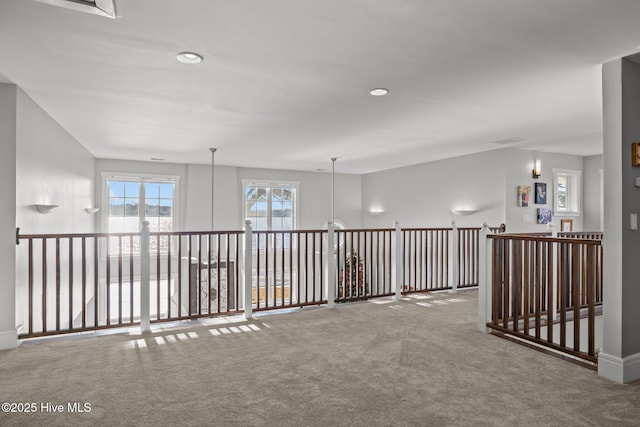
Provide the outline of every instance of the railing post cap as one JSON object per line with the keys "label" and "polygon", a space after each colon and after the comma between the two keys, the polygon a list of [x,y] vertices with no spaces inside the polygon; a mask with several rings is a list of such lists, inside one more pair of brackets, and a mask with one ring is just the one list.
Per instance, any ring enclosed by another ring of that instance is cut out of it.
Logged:
{"label": "railing post cap", "polygon": [[481,228],[484,230],[489,230],[490,228],[489,224],[487,222],[483,222]]}
{"label": "railing post cap", "polygon": [[247,219],[245,219],[245,225],[250,226],[251,224],[251,220]]}
{"label": "railing post cap", "polygon": [[396,227],[400,226],[399,225],[399,221],[398,220],[394,220],[393,222],[393,226]]}
{"label": "railing post cap", "polygon": [[147,220],[141,222],[141,223],[143,227],[148,227],[150,223],[148,222],[150,221],[145,221]]}
{"label": "railing post cap", "polygon": [[456,225],[456,221],[455,220],[451,220],[450,224],[452,227]]}

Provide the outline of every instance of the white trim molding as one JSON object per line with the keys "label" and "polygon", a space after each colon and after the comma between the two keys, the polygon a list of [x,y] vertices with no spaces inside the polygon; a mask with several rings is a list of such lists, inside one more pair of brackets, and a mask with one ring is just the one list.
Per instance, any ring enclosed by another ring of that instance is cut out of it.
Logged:
{"label": "white trim molding", "polygon": [[7,349],[13,349],[17,348],[18,344],[18,336],[17,332],[14,328],[13,330],[0,331],[0,350]]}
{"label": "white trim molding", "polygon": [[640,379],[640,353],[635,354],[621,358],[600,352],[598,355],[598,375],[607,379],[624,384]]}

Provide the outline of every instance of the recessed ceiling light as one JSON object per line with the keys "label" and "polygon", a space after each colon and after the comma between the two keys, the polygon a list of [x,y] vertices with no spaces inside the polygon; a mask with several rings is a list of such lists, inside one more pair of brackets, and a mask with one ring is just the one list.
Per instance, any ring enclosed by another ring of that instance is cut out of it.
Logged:
{"label": "recessed ceiling light", "polygon": [[153,161],[165,161],[165,159],[163,158],[151,157],[150,160]]}
{"label": "recessed ceiling light", "polygon": [[200,55],[196,53],[192,52],[181,52],[177,54],[177,60],[182,63],[187,64],[197,64],[203,61],[203,57]]}
{"label": "recessed ceiling light", "polygon": [[389,92],[389,90],[385,88],[376,88],[370,91],[370,93],[371,95],[376,96],[383,96],[388,94]]}

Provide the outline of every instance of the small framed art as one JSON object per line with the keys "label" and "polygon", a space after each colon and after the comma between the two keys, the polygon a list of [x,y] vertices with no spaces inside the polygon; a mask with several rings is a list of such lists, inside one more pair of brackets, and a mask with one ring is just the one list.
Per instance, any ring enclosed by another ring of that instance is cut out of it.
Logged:
{"label": "small framed art", "polygon": [[563,232],[572,232],[573,224],[573,220],[571,219],[561,219],[560,225],[562,233]]}
{"label": "small framed art", "polygon": [[517,189],[517,205],[523,207],[529,206],[529,196],[531,191],[531,187],[529,186],[518,186]]}
{"label": "small framed art", "polygon": [[640,142],[634,142],[636,143],[632,143],[632,166],[636,167],[640,166]]}
{"label": "small framed art", "polygon": [[538,204],[546,204],[547,202],[547,184],[545,183],[535,183],[535,203]]}
{"label": "small framed art", "polygon": [[537,224],[547,224],[552,221],[551,220],[552,216],[552,212],[551,209],[547,208],[538,208],[537,211]]}

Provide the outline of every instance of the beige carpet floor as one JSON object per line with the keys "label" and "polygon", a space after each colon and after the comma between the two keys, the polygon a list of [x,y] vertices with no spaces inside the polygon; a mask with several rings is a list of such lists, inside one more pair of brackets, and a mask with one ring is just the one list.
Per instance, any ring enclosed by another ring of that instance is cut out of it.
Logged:
{"label": "beige carpet floor", "polygon": [[[391,303],[389,299],[340,305],[336,309],[316,308],[259,317],[247,323],[239,318],[166,326],[142,336],[133,330],[104,336],[27,341],[16,350],[0,351],[0,402],[16,403],[11,409],[36,409],[35,413],[0,413],[0,426],[114,425],[313,426],[407,426],[473,425],[484,426],[595,426],[640,425],[640,383],[621,385],[599,378],[595,372],[499,338],[476,331],[477,292],[473,290],[456,294],[440,293]],[[69,412],[75,407],[85,412]]]}

